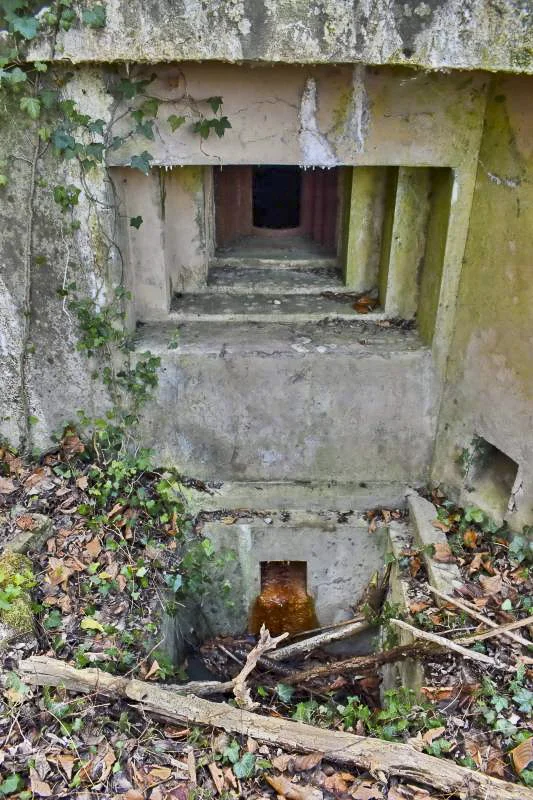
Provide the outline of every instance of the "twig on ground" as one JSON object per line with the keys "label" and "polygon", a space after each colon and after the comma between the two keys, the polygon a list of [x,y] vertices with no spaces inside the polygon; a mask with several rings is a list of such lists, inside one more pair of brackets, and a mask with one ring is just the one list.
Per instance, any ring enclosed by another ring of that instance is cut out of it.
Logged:
{"label": "twig on ground", "polygon": [[473,660],[493,666],[497,666],[494,659],[482,653],[470,650],[453,641],[434,633],[419,629],[402,620],[395,619],[391,619],[390,623],[404,630],[408,631],[414,636],[428,641],[438,645],[438,646],[458,653],[464,657]]}
{"label": "twig on ground", "polygon": [[270,661],[281,661],[290,659],[312,651],[332,642],[344,639],[349,638],[367,630],[371,625],[362,617],[349,623],[346,623],[333,629],[327,630],[316,635],[285,646],[268,656]]}
{"label": "twig on ground", "polygon": [[[504,629],[504,626],[500,626],[490,618],[480,612],[470,603],[465,600],[450,596],[444,593],[429,584],[428,589],[436,596],[448,603],[460,609],[466,613],[471,617],[493,629],[494,631],[493,635],[503,636],[517,643],[527,647],[532,647],[533,643],[527,640],[521,636],[513,633],[510,629]],[[530,623],[533,618],[529,617],[529,623],[525,621],[526,625]]]}
{"label": "twig on ground", "polygon": [[244,666],[234,680],[233,693],[239,706],[242,708],[252,709],[259,705],[251,700],[250,689],[246,686],[246,680],[248,676],[255,668],[259,659],[267,652],[274,649],[279,642],[287,638],[289,634],[286,632],[273,639],[263,623],[261,628],[258,642],[248,655]]}

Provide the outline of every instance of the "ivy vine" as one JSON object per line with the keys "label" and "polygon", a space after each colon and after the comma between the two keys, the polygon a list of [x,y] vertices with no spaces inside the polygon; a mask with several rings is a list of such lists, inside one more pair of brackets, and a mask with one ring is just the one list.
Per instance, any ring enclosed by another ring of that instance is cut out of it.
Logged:
{"label": "ivy vine", "polygon": [[[108,157],[131,139],[147,143],[129,158],[129,166],[148,176],[154,159],[148,144],[155,139],[156,124],[166,126],[172,134],[185,126],[203,142],[213,133],[220,138],[232,126],[223,111],[223,101],[220,95],[197,101],[190,96],[183,74],[184,91],[179,99],[184,115],[172,113],[163,118],[160,110],[177,99],[167,99],[150,92],[155,76],[114,74],[107,88],[113,99],[108,120],[93,118],[80,110],[75,100],[65,96],[65,89],[74,74],[43,60],[30,61],[28,53],[33,40],[42,37],[50,39],[54,52],[56,35],[76,25],[102,30],[106,25],[106,6],[100,2],[82,6],[71,0],[55,0],[47,5],[33,0],[0,0],[0,40],[4,42],[0,57],[0,98],[5,112],[8,96],[27,117],[36,141],[35,162],[50,149],[57,158],[78,168],[79,185],[70,182],[49,187],[54,200],[68,220],[64,227],[68,234],[80,227],[73,213],[83,192],[91,205],[96,206],[102,202],[92,195],[86,178],[93,169],[105,169],[111,187],[113,183],[107,167]],[[126,326],[126,307],[129,296],[122,285],[116,286],[108,302],[103,305],[93,297],[80,297],[76,281],[65,280],[58,292],[65,306],[76,314],[79,330],[78,348],[100,366],[93,374],[101,379],[111,398],[111,407],[107,414],[110,429],[108,438],[113,447],[124,447],[141,410],[157,385],[158,358],[147,352],[132,357],[133,339]],[[28,235],[25,314],[26,329],[21,375],[25,376],[25,360],[30,349],[31,289],[31,229]],[[29,449],[31,437],[29,403],[26,390],[23,386],[25,427],[22,443]],[[0,165],[0,189],[9,185],[9,164],[5,159]],[[109,261],[116,252],[121,257],[119,243],[108,238],[108,245],[104,260]],[[130,225],[138,229],[144,223],[141,216],[130,218]],[[83,412],[80,416],[88,427],[95,424]],[[117,203],[111,209],[118,215]],[[99,265],[104,272],[107,264]]]}

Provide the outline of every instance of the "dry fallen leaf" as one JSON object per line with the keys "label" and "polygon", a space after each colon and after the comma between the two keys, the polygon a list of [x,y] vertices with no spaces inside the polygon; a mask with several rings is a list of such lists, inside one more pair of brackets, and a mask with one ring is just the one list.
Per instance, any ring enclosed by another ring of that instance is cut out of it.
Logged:
{"label": "dry fallen leaf", "polygon": [[89,556],[93,558],[97,558],[100,553],[102,549],[102,546],[98,538],[94,538],[89,542],[85,545],[85,551]]}
{"label": "dry fallen leaf", "polygon": [[40,797],[50,797],[52,794],[52,790],[50,786],[47,782],[41,780],[36,770],[31,768],[29,772],[30,776],[30,783],[31,791],[36,795]]}
{"label": "dry fallen leaf", "polygon": [[158,766],[154,766],[149,769],[147,777],[149,786],[165,781],[169,780],[172,776],[172,772],[171,768],[167,767]]}
{"label": "dry fallen leaf", "polygon": [[120,794],[121,800],[144,800],[144,794],[140,791],[134,788],[127,790],[124,794]]}
{"label": "dry fallen leaf", "polygon": [[16,518],[16,524],[21,530],[30,531],[34,529],[36,522],[32,516],[28,515],[21,515]]}
{"label": "dry fallen leaf", "polygon": [[314,787],[295,783],[289,780],[282,775],[278,776],[268,775],[264,775],[267,781],[278,794],[283,796],[288,800],[323,800],[323,795],[322,791]]}
{"label": "dry fallen leaf", "polygon": [[160,666],[157,660],[154,660],[150,668],[144,677],[144,681],[145,680],[155,679],[160,669]]}
{"label": "dry fallen leaf", "polygon": [[430,729],[423,734],[422,738],[426,744],[431,744],[434,740],[439,738],[446,731],[446,727],[439,727]]}
{"label": "dry fallen leaf", "polygon": [[[351,797],[355,800],[381,800],[384,796],[378,784],[364,780],[357,788],[351,792]],[[395,796],[390,794],[393,788],[389,789],[388,797],[392,798]]]}
{"label": "dry fallen leaf", "polygon": [[455,558],[447,542],[436,542],[434,546],[433,560],[439,563],[454,563],[456,559]]}
{"label": "dry fallen leaf", "polygon": [[416,556],[412,556],[409,561],[409,570],[411,577],[415,577],[418,573],[422,566],[421,559]]}
{"label": "dry fallen leaf", "polygon": [[294,764],[293,768],[294,772],[311,770],[318,766],[324,757],[324,753],[320,752],[314,752],[306,755],[297,756],[294,760]]}
{"label": "dry fallen leaf", "polygon": [[502,585],[502,578],[500,574],[497,574],[492,576],[481,576],[479,580],[485,594],[486,595],[491,595],[496,594],[501,591]]}
{"label": "dry fallen leaf", "polygon": [[215,762],[211,762],[208,766],[208,769],[210,773],[218,794],[222,794],[224,790],[225,785],[225,781],[223,772]]}
{"label": "dry fallen leaf", "polygon": [[487,763],[486,770],[487,774],[496,777],[504,778],[506,769],[505,766],[505,758],[503,752],[498,747],[492,746],[488,746],[486,756]]}
{"label": "dry fallen leaf", "polygon": [[434,527],[446,533],[450,531],[450,525],[448,525],[437,519],[432,522],[433,527]]}
{"label": "dry fallen leaf", "polygon": [[83,475],[76,479],[76,485],[79,489],[83,490],[87,489],[88,485],[88,480],[87,476]]}
{"label": "dry fallen leaf", "polygon": [[409,610],[411,614],[419,613],[430,607],[431,607],[431,603],[427,601],[416,601],[409,604]]}
{"label": "dry fallen leaf", "polygon": [[474,529],[470,528],[465,531],[463,535],[463,542],[466,547],[472,549],[477,546],[479,534]]}
{"label": "dry fallen leaf", "polygon": [[533,761],[533,738],[529,738],[510,751],[514,767],[517,773],[521,773],[523,770],[528,768]]}
{"label": "dry fallen leaf", "polygon": [[342,777],[339,773],[334,773],[333,775],[326,777],[323,783],[324,788],[328,791],[334,793],[344,793],[348,791],[348,784]]}
{"label": "dry fallen leaf", "polygon": [[12,480],[0,476],[0,494],[9,494],[13,493],[16,489],[16,487]]}

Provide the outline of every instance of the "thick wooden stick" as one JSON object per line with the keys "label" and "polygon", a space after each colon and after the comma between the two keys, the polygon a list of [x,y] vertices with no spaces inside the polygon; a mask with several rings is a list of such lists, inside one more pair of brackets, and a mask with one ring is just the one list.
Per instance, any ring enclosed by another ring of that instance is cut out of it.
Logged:
{"label": "thick wooden stick", "polygon": [[401,620],[391,618],[390,623],[400,628],[408,631],[414,636],[436,644],[441,647],[458,653],[464,657],[473,660],[493,666],[497,666],[494,659],[482,653],[470,650],[453,641],[434,633],[419,629]]}
{"label": "thick wooden stick", "polygon": [[496,632],[492,635],[501,635],[515,642],[527,647],[533,646],[533,643],[507,629],[503,630],[501,626],[485,615],[481,613],[470,603],[458,598],[450,596],[444,593],[429,584],[428,589],[436,596],[448,603],[462,610],[471,617],[491,628]]}
{"label": "thick wooden stick", "polygon": [[[463,638],[459,641],[463,643],[467,643],[479,641],[499,635],[503,635],[511,631],[533,624],[533,616],[529,616],[529,617],[521,619],[495,627],[488,631]],[[533,643],[523,639],[523,642],[526,643],[529,648],[533,647]]]}
{"label": "thick wooden stick", "polygon": [[288,645],[277,650],[269,655],[269,661],[281,661],[293,658],[312,651],[335,641],[342,640],[358,634],[366,630],[370,627],[369,623],[363,618],[340,626],[330,629],[311,637]]}
{"label": "thick wooden stick", "polygon": [[[417,643],[397,646],[386,651],[359,656],[314,667],[302,671],[298,671],[283,679],[283,682],[290,685],[302,683],[313,678],[327,676],[325,675],[359,672],[363,673],[375,670],[381,665],[411,658],[423,657],[429,654],[430,648],[424,644]],[[436,648],[432,647],[431,652],[434,652]]]}
{"label": "thick wooden stick", "polygon": [[422,753],[407,745],[335,731],[329,731],[294,721],[264,716],[189,695],[179,695],[163,687],[132,679],[116,677],[94,668],[79,670],[61,661],[42,656],[35,656],[21,662],[19,666],[22,679],[29,684],[59,686],[85,693],[97,693],[131,700],[143,710],[173,723],[180,721],[215,727],[302,752],[323,752],[326,760],[337,763],[354,765],[373,774],[381,773],[426,785],[449,795],[458,795],[469,800],[533,800],[533,790],[506,782],[459,766],[450,760],[441,759]]}

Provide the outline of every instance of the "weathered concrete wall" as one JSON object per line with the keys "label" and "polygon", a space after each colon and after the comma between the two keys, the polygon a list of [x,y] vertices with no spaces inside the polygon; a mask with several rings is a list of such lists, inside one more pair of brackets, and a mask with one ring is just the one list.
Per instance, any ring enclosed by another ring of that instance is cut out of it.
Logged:
{"label": "weathered concrete wall", "polygon": [[44,41],[33,50],[37,55],[75,62],[114,61],[155,63],[165,61],[201,60],[286,62],[291,63],[331,63],[404,64],[432,69],[478,69],[533,72],[532,10],[528,0],[473,0],[467,4],[462,0],[430,0],[426,2],[395,0],[312,0],[169,0],[107,0],[107,26],[101,31],[73,29],[66,33],[61,32],[54,41]]}
{"label": "weathered concrete wall", "polygon": [[[442,406],[434,472],[435,479],[444,481],[458,492],[465,484],[458,460],[462,449],[469,446],[474,435],[481,436],[520,465],[513,510],[505,514],[514,527],[533,520],[533,136],[533,79],[511,77],[495,80],[487,109],[468,238],[462,274],[454,336],[449,358],[445,398]],[[462,498],[468,503],[469,493],[463,489]]]}
{"label": "weathered concrete wall", "polygon": [[143,327],[138,346],[162,357],[160,383],[153,403],[144,411],[141,429],[144,441],[155,447],[163,463],[177,464],[185,473],[207,480],[297,480],[323,482],[333,480],[357,483],[363,481],[423,483],[428,474],[436,421],[436,382],[430,351],[422,346],[415,332],[383,328],[369,323],[286,325],[209,323],[188,323],[180,326],[177,348],[168,349],[176,330],[173,325],[156,325]]}
{"label": "weathered concrete wall", "polygon": [[[77,324],[58,291],[75,282],[79,296],[98,298],[103,304],[107,296],[117,254],[113,246],[115,220],[106,207],[109,193],[104,171],[99,168],[89,175],[74,212],[64,212],[52,198],[55,185],[79,185],[79,175],[73,163],[60,162],[37,137],[38,124],[29,123],[28,118],[15,107],[0,116],[0,158],[5,159],[9,184],[0,190],[0,350],[2,379],[0,383],[0,437],[17,446],[23,444],[43,448],[49,445],[51,433],[58,431],[67,421],[76,419],[78,408],[90,414],[102,413],[106,403],[102,387],[91,378],[92,367],[85,356],[76,350]],[[86,86],[96,84],[90,70],[74,80],[68,90],[84,98],[85,109],[94,116],[105,116],[108,102],[97,92],[87,92]],[[71,229],[73,223],[80,224],[76,230]]]}

